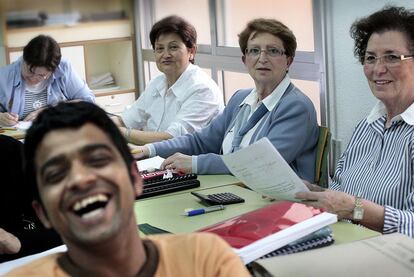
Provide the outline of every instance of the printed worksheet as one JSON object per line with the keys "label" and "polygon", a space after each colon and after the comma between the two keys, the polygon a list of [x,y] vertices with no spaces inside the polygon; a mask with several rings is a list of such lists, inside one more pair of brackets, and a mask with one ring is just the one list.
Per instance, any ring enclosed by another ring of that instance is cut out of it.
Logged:
{"label": "printed worksheet", "polygon": [[241,181],[250,188],[255,191],[279,200],[287,200],[299,202],[294,196],[296,192],[305,191],[310,191],[303,182],[290,167],[276,149],[267,138],[263,138],[258,141],[245,148],[239,150],[233,153],[222,156],[223,161],[232,173]]}

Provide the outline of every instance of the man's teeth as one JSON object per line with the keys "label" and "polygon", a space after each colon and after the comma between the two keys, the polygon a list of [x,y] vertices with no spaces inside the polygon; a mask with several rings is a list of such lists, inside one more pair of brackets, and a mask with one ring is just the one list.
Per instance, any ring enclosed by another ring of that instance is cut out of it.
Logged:
{"label": "man's teeth", "polygon": [[375,81],[376,84],[380,84],[380,85],[389,83],[392,81]]}
{"label": "man's teeth", "polygon": [[75,212],[80,210],[86,207],[91,204],[92,204],[96,202],[106,202],[108,201],[108,197],[104,194],[97,194],[99,195],[95,195],[88,197],[76,202],[73,207],[73,209]]}
{"label": "man's teeth", "polygon": [[82,218],[86,219],[91,218],[101,213],[104,210],[101,208],[94,210],[90,212],[86,213],[82,215]]}

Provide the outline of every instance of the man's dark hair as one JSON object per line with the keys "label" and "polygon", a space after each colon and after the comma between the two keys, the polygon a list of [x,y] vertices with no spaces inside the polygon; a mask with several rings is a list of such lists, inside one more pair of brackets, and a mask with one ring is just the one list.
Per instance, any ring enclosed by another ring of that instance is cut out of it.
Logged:
{"label": "man's dark hair", "polygon": [[23,52],[23,59],[29,67],[29,70],[31,70],[35,67],[44,67],[53,73],[58,66],[61,60],[61,52],[60,48],[58,44],[52,37],[44,35],[39,35],[34,38],[24,47]]}
{"label": "man's dark hair", "polygon": [[114,144],[120,153],[126,164],[131,180],[133,180],[131,165],[133,163],[133,159],[126,141],[120,132],[118,128],[102,109],[94,104],[86,102],[62,102],[55,106],[50,107],[41,112],[35,120],[25,136],[24,153],[26,163],[25,170],[28,184],[32,191],[32,195],[35,200],[41,200],[38,189],[36,177],[36,172],[35,157],[37,150],[45,135],[52,131],[62,129],[76,129],[80,128],[89,122],[94,125],[104,132]]}
{"label": "man's dark hair", "polygon": [[[150,32],[150,41],[154,50],[155,48],[155,43],[158,38],[162,35],[169,34],[176,34],[180,37],[187,48],[192,48],[196,46],[197,40],[197,33],[193,25],[192,25],[181,17],[173,15],[162,19],[154,24]],[[194,64],[195,60],[193,59],[189,61]]]}
{"label": "man's dark hair", "polygon": [[362,64],[364,61],[365,54],[369,38],[374,33],[380,34],[386,31],[397,31],[403,33],[406,37],[408,45],[407,46],[410,51],[414,51],[414,12],[403,7],[386,6],[381,10],[376,12],[366,17],[359,19],[353,23],[350,29],[350,34],[354,41],[354,54]]}

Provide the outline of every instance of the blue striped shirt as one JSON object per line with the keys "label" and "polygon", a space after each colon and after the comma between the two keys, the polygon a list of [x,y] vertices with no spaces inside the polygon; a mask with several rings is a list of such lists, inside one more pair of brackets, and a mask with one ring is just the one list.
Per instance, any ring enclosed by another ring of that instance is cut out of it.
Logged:
{"label": "blue striped shirt", "polygon": [[414,237],[414,184],[413,180],[414,168],[414,103],[403,113],[393,118],[391,126],[386,129],[385,124],[386,120],[385,109],[382,103],[378,103],[368,118],[361,121],[357,126],[347,148],[339,160],[333,181],[329,187],[376,203],[385,207],[385,213],[383,233],[399,232]]}

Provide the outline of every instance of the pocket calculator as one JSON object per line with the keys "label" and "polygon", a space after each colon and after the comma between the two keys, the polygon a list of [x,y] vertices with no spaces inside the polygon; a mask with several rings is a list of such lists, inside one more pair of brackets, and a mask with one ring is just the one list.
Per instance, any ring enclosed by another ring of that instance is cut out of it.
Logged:
{"label": "pocket calculator", "polygon": [[239,203],[245,202],[246,201],[242,198],[234,194],[229,192],[221,193],[209,194],[207,195],[195,192],[191,192],[191,194],[211,205],[223,205]]}

